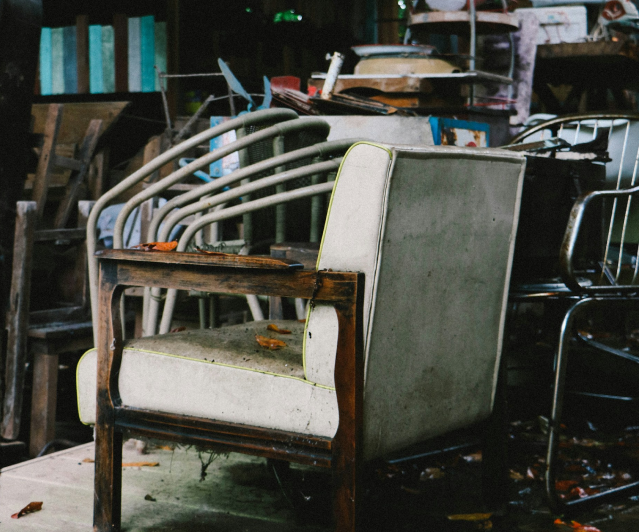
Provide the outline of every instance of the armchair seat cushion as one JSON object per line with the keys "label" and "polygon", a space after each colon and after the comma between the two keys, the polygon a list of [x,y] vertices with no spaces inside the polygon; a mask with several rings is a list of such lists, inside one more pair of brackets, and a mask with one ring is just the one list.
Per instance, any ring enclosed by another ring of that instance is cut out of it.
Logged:
{"label": "armchair seat cushion", "polygon": [[[295,321],[260,321],[216,329],[187,331],[131,340],[125,346],[119,378],[120,393],[123,405],[130,407],[232,422],[328,437],[334,437],[338,422],[337,402],[334,389],[305,380],[302,357],[303,324]],[[88,424],[95,423],[97,364],[97,351],[93,349],[84,354],[78,365],[78,395],[80,420]],[[256,334],[285,341],[287,346],[277,350],[270,350],[259,345],[256,339]],[[281,328],[291,330],[291,335],[285,335],[266,329],[270,322]],[[246,402],[247,390],[251,400]]]}

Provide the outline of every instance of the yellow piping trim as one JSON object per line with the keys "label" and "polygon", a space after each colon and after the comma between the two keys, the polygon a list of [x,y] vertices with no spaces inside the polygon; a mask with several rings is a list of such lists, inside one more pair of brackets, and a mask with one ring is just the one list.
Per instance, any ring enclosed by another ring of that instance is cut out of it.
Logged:
{"label": "yellow piping trim", "polygon": [[[335,388],[317,383],[298,377],[286,375],[239,366],[214,362],[200,359],[195,359],[188,357],[172,354],[136,348],[126,348],[125,346],[124,351],[133,351],[174,358],[215,365],[229,368],[249,371],[268,375],[296,380],[305,384],[329,390],[330,391],[335,391]],[[76,393],[78,405],[78,413],[81,422],[86,425],[91,425],[88,423],[84,423],[81,418],[80,413],[80,401],[79,394]],[[98,349],[92,348],[84,353],[78,363],[78,367],[85,356]],[[78,370],[76,370],[76,390],[79,390],[78,374]]]}
{"label": "yellow piping trim", "polygon": [[[369,145],[385,150],[388,154],[392,162],[393,156],[391,149],[384,145],[368,141],[360,141],[351,145],[343,157],[337,173],[326,216],[326,220],[328,221],[332,207],[334,195],[341,172],[348,155],[355,147],[362,144]],[[309,304],[307,311],[306,321],[304,326],[303,349],[303,369],[305,377],[307,377],[306,366],[306,348],[307,330],[310,317],[311,306]],[[324,243],[327,223],[325,223],[317,259],[316,264],[316,272],[319,268],[319,264],[321,257]]]}

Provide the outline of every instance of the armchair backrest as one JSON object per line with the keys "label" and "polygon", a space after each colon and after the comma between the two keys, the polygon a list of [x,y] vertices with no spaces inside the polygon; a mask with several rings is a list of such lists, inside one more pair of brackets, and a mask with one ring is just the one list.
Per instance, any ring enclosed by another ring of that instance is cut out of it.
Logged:
{"label": "armchair backrest", "polygon": [[[364,271],[366,277],[364,321],[366,367],[364,397],[364,452],[365,460],[482,420],[491,412],[501,349],[504,318],[525,161],[522,156],[505,151],[442,147],[393,147],[362,143],[354,145],[344,158],[333,193],[317,265],[320,270]],[[334,350],[326,339],[336,337],[337,320],[332,309],[319,304],[311,306],[305,336],[305,377],[324,386],[333,386]]]}

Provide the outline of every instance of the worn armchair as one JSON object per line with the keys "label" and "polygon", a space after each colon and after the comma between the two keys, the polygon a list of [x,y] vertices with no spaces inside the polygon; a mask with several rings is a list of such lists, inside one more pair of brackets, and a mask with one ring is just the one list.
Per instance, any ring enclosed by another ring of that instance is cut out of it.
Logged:
{"label": "worn armchair", "polygon": [[[525,159],[505,151],[441,147],[396,147],[357,143],[345,154],[333,191],[316,270],[301,270],[297,265],[279,259],[179,252],[107,251],[99,255],[100,279],[98,348],[85,354],[77,369],[80,419],[96,424],[95,531],[120,530],[121,450],[123,432],[325,467],[333,470],[336,526],[339,531],[356,531],[362,494],[359,483],[363,463],[413,444],[485,420],[491,413],[501,349],[505,307]],[[123,343],[117,303],[126,286],[144,286],[305,298],[312,300],[306,324],[282,321],[275,324],[292,331],[289,336],[267,331],[265,322],[147,337]],[[257,344],[255,334],[283,339],[287,345],[274,352]]]}

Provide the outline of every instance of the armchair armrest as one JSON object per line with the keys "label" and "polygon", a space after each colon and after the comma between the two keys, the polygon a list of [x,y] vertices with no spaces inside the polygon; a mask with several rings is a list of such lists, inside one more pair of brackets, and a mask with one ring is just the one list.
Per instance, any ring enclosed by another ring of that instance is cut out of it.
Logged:
{"label": "armchair armrest", "polygon": [[194,253],[190,252],[129,250],[117,249],[110,249],[97,252],[96,257],[110,260],[131,261],[170,264],[183,264],[224,267],[231,268],[242,268],[276,270],[290,270],[303,269],[304,265],[298,261],[267,256],[253,256],[216,252],[206,252]]}

